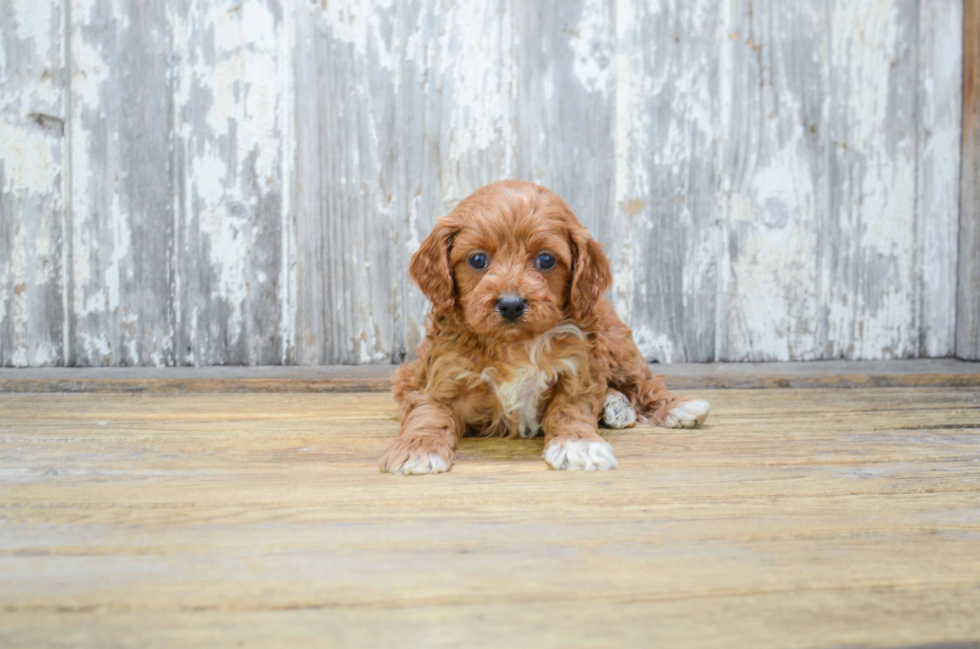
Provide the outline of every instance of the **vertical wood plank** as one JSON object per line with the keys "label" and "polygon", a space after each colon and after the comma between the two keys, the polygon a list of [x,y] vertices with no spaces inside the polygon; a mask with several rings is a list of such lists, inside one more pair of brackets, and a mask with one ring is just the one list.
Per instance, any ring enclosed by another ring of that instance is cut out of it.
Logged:
{"label": "vertical wood plank", "polygon": [[962,37],[963,4],[961,0],[936,0],[919,4],[918,91],[917,210],[918,234],[916,242],[921,278],[919,337],[918,355],[932,357],[952,355],[955,344],[957,259],[958,255],[960,153],[960,136],[963,80],[962,71]]}
{"label": "vertical wood plank", "polygon": [[956,355],[963,359],[980,360],[980,0],[964,0],[963,41],[962,167],[960,190],[959,252],[956,336]]}
{"label": "vertical wood plank", "polygon": [[324,344],[325,321],[328,310],[323,303],[326,298],[326,280],[320,271],[324,260],[325,229],[319,163],[321,133],[319,108],[320,94],[318,87],[320,68],[316,62],[321,32],[317,25],[318,9],[314,3],[300,2],[295,3],[294,38],[296,50],[293,58],[295,78],[294,122],[296,127],[295,176],[295,212],[290,216],[295,240],[295,296],[293,316],[295,320],[295,362],[304,365],[324,364],[327,356]]}
{"label": "vertical wood plank", "polygon": [[719,19],[722,2],[715,0],[644,2],[621,0],[616,5],[617,56],[615,85],[616,97],[616,210],[605,230],[615,279],[612,296],[619,314],[632,326],[635,338],[648,360],[668,362],[713,360],[715,356],[717,267],[719,240],[717,177],[716,173],[719,66]]}
{"label": "vertical wood plank", "polygon": [[821,72],[826,54],[823,3],[816,0],[809,2],[732,2],[725,5],[720,129],[724,144],[719,170],[726,222],[724,244],[720,250],[722,269],[717,360],[732,361],[775,361],[819,358],[822,348],[817,324],[823,315],[818,299],[820,222],[823,211],[824,173],[822,155],[823,105],[827,88]]}
{"label": "vertical wood plank", "polygon": [[286,104],[280,79],[288,74],[289,59],[282,59],[283,13],[281,2],[177,0],[174,15],[174,62],[176,177],[175,287],[176,362],[183,365],[276,364],[282,361],[281,305],[283,154],[282,138]]}
{"label": "vertical wood plank", "polygon": [[0,366],[42,366],[63,364],[63,308],[62,235],[63,202],[61,188],[63,168],[64,114],[63,87],[64,80],[63,19],[64,6],[60,0],[12,0],[0,10],[0,192]]}
{"label": "vertical wood plank", "polygon": [[[407,53],[413,61],[411,78],[421,80],[420,84],[405,83],[402,87],[413,99],[404,105],[415,107],[414,117],[424,120],[425,132],[412,131],[409,121],[403,131],[411,135],[405,146],[407,227],[404,239],[401,275],[404,279],[405,350],[410,357],[422,335],[428,306],[420,291],[407,277],[408,261],[439,217],[451,211],[463,198],[487,183],[514,176],[519,133],[516,121],[520,69],[515,42],[515,3],[510,0],[484,0],[446,3],[425,0],[415,18],[412,35],[406,40]],[[414,161],[434,157],[428,164],[437,175],[438,184],[425,181],[412,172],[427,173]],[[423,194],[431,188],[439,192],[427,199]]]}
{"label": "vertical wood plank", "polygon": [[282,0],[282,23],[279,40],[281,75],[280,79],[282,103],[280,110],[282,147],[282,181],[280,217],[281,229],[279,237],[281,248],[278,286],[280,325],[280,364],[295,364],[296,346],[295,341],[296,277],[297,265],[295,261],[297,246],[294,227],[294,208],[298,194],[295,171],[297,150],[296,141],[298,116],[296,110],[296,73],[298,48],[295,39],[297,34],[295,24],[298,12],[296,7],[302,0]]}
{"label": "vertical wood plank", "polygon": [[615,77],[616,55],[615,4],[612,0],[577,0],[555,4],[519,3],[515,4],[514,29],[520,75],[515,116],[518,132],[515,150],[515,177],[544,185],[561,195],[598,241],[608,244],[606,233],[615,212]]}
{"label": "vertical wood plank", "polygon": [[446,4],[428,0],[387,6],[350,2],[306,3],[296,22],[297,199],[294,229],[297,243],[296,359],[301,363],[364,363],[397,360],[413,352],[424,321],[424,301],[407,279],[408,259],[435,220],[478,186],[512,174],[514,138],[513,111],[514,81],[510,5],[502,0]]}
{"label": "vertical wood plank", "polygon": [[166,4],[139,0],[70,0],[71,131],[72,251],[72,347],[69,365],[161,365],[174,363],[170,256],[173,239],[173,178],[171,131],[173,112],[169,65],[172,52],[171,29]]}
{"label": "vertical wood plank", "polygon": [[426,0],[401,4],[398,22],[403,35],[395,110],[398,150],[390,166],[395,174],[395,228],[391,252],[392,268],[398,275],[394,293],[395,307],[391,361],[414,356],[424,333],[428,302],[407,275],[408,261],[439,218],[480,185],[513,175],[517,129],[514,106],[517,89],[517,59],[514,50],[514,13],[508,1],[442,3]]}
{"label": "vertical wood plank", "polygon": [[919,341],[918,318],[919,275],[916,261],[916,57],[918,15],[915,4],[897,0],[872,2],[850,0],[827,3],[828,73],[828,112],[824,146],[827,159],[827,213],[822,232],[821,302],[827,313],[823,358],[902,358],[916,356]]}
{"label": "vertical wood plank", "polygon": [[299,193],[295,230],[297,238],[297,359],[305,364],[382,362],[388,358],[393,344],[393,285],[402,280],[390,265],[391,237],[398,229],[394,222],[391,166],[396,160],[394,117],[398,84],[393,67],[402,34],[395,24],[397,8],[351,2],[302,4],[296,43],[303,49],[297,55],[297,154]]}

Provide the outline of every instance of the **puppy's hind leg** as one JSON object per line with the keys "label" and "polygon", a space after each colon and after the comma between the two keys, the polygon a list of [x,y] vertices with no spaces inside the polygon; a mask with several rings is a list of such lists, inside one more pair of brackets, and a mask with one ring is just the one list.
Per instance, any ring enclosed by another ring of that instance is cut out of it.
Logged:
{"label": "puppy's hind leg", "polygon": [[619,429],[631,427],[635,425],[637,421],[637,414],[629,399],[619,391],[612,388],[608,388],[606,394],[602,416],[602,422],[610,428]]}
{"label": "puppy's hind leg", "polygon": [[[607,350],[611,371],[608,380],[610,387],[608,394],[622,394],[630,403],[638,421],[671,428],[696,428],[706,420],[710,407],[707,401],[700,399],[695,400],[680,398],[668,390],[661,377],[653,374],[634,341],[630,330],[610,311],[605,314],[608,345]],[[604,409],[604,421],[612,427],[607,414]],[[607,397],[607,409],[615,395]]]}
{"label": "puppy's hind leg", "polygon": [[696,428],[703,424],[710,410],[710,404],[705,399],[687,399],[679,397],[668,390],[662,377],[654,375],[642,359],[633,365],[634,370],[628,373],[624,385],[618,386],[628,396],[636,411],[640,421],[668,428]]}
{"label": "puppy's hind leg", "polygon": [[699,428],[706,420],[710,411],[710,406],[709,402],[703,399],[695,399],[693,400],[685,401],[674,407],[668,414],[664,421],[663,426],[669,428]]}
{"label": "puppy's hind leg", "polygon": [[653,375],[644,364],[645,374],[638,388],[636,397],[637,409],[651,425],[669,428],[696,428],[702,425],[710,412],[710,404],[705,399],[681,399],[668,390],[661,377]]}

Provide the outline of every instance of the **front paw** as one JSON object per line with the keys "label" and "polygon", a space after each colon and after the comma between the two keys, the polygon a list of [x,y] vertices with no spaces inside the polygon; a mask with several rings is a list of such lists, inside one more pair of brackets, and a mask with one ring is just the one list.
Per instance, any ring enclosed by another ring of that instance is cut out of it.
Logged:
{"label": "front paw", "polygon": [[709,403],[706,400],[698,399],[681,403],[669,412],[664,422],[663,426],[669,428],[697,428],[706,420],[710,409]]}
{"label": "front paw", "polygon": [[452,464],[454,456],[452,449],[445,448],[433,443],[429,438],[396,438],[380,460],[380,470],[398,475],[421,475],[442,473],[448,471]]}
{"label": "front paw", "polygon": [[585,471],[608,470],[614,469],[618,464],[611,447],[608,442],[600,439],[591,440],[587,439],[564,439],[554,439],[546,448],[543,455],[546,462],[553,468],[559,470]]}

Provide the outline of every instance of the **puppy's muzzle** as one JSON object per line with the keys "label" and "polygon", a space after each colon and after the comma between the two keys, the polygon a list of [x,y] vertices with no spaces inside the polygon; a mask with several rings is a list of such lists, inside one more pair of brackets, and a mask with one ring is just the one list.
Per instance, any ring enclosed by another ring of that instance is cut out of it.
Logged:
{"label": "puppy's muzzle", "polygon": [[509,322],[514,322],[520,318],[524,313],[526,308],[526,302],[519,296],[510,295],[504,296],[498,299],[495,306],[497,310],[503,318]]}

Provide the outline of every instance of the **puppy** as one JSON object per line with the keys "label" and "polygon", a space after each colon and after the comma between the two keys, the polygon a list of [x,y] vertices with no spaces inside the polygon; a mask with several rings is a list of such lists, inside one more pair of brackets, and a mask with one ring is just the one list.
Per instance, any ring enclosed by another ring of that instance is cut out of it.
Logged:
{"label": "puppy", "polygon": [[432,304],[426,336],[418,348],[419,360],[402,364],[394,379],[394,395],[402,410],[401,431],[380,460],[381,471],[407,475],[445,472],[451,467],[458,439],[465,434],[531,438],[543,432],[545,440],[544,460],[554,469],[591,471],[613,469],[618,465],[611,446],[599,436],[599,421],[612,428],[630,427],[638,421],[674,428],[694,428],[705,422],[710,406],[705,400],[682,400],[668,391],[660,378],[653,375],[626,327],[603,296],[613,280],[604,252],[560,197],[543,187],[526,182],[504,181],[481,187],[440,220],[410,261],[410,275]]}

